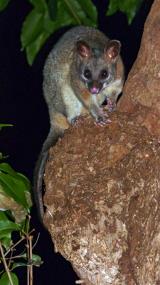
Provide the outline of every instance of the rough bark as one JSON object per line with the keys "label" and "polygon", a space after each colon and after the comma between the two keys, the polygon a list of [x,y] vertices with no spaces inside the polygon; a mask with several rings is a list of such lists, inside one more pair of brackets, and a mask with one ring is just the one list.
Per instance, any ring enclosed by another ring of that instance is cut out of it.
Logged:
{"label": "rough bark", "polygon": [[160,176],[159,172],[160,164],[160,144],[158,140],[160,119],[160,80],[158,81],[160,70],[160,43],[160,0],[156,0],[153,5],[145,25],[142,43],[137,59],[129,75],[122,98],[118,106],[118,111],[111,116],[112,123],[104,127],[97,127],[91,118],[86,117],[79,121],[77,125],[67,130],[63,139],[58,141],[57,145],[50,150],[50,154],[45,173],[46,192],[44,198],[44,202],[46,206],[46,212],[44,218],[44,222],[50,233],[57,251],[70,261],[82,282],[87,285],[102,285],[106,284],[121,285],[160,285],[160,227],[159,223],[160,217]]}
{"label": "rough bark", "polygon": [[[129,74],[123,93],[123,95],[119,103],[119,110],[130,113],[137,113],[137,119],[139,123],[147,128],[149,132],[155,135],[160,136],[160,12],[160,1],[156,0],[152,6],[151,10],[148,16],[145,24],[144,31],[139,52],[136,60]],[[142,107],[142,112],[139,108]]]}

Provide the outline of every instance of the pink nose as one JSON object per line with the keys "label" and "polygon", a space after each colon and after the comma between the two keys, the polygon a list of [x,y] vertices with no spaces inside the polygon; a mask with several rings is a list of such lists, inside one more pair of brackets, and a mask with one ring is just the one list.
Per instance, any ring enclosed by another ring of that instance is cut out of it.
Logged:
{"label": "pink nose", "polygon": [[99,90],[99,88],[95,87],[94,85],[90,90],[92,94],[98,94]]}

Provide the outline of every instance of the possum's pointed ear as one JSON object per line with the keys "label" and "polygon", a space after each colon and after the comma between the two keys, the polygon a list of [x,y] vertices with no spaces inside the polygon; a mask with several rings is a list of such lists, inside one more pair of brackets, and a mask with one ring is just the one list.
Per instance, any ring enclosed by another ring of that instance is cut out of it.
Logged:
{"label": "possum's pointed ear", "polygon": [[78,41],[77,44],[77,50],[79,55],[84,58],[89,58],[91,55],[91,49],[88,44],[83,41]]}
{"label": "possum's pointed ear", "polygon": [[115,62],[117,59],[120,53],[121,45],[120,41],[116,40],[110,40],[106,47],[105,48],[104,52],[105,56],[105,57],[107,60]]}

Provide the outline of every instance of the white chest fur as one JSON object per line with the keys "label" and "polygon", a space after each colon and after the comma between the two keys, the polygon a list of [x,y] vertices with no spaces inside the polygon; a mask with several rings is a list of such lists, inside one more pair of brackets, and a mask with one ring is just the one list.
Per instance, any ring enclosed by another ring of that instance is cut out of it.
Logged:
{"label": "white chest fur", "polygon": [[112,96],[112,94],[117,97],[121,92],[122,91],[123,83],[121,79],[116,79],[115,81],[110,84],[106,86],[106,89],[105,87],[103,92],[107,95],[105,96],[108,97],[108,98]]}
{"label": "white chest fur", "polygon": [[63,99],[64,103],[66,108],[67,118],[70,124],[72,120],[73,119],[81,115],[83,106],[82,105],[82,104],[78,99],[72,89],[69,85],[64,85],[62,89]]}

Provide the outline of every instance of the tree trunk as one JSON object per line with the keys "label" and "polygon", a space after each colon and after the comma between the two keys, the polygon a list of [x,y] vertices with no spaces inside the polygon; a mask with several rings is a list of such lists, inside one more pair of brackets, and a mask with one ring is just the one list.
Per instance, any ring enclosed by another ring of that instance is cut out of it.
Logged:
{"label": "tree trunk", "polygon": [[136,61],[129,75],[124,89],[124,93],[118,105],[118,111],[111,115],[112,123],[102,128],[95,126],[91,118],[84,118],[75,126],[67,130],[63,139],[59,140],[55,147],[50,150],[50,155],[45,174],[46,193],[43,199],[46,206],[46,212],[44,218],[44,222],[50,233],[56,249],[70,262],[80,278],[79,282],[88,285],[104,285],[108,284],[119,285],[160,285],[160,207],[159,203],[160,199],[160,144],[158,140],[160,132],[160,24],[160,0],[155,0],[146,22],[140,50]]}
{"label": "tree trunk", "polygon": [[118,106],[120,111],[124,112],[133,113],[137,114],[137,120],[140,124],[145,126],[151,134],[156,135],[158,138],[160,135],[160,0],[155,0],[146,21],[140,49],[136,60],[130,72],[123,92],[124,94],[121,99]]}

